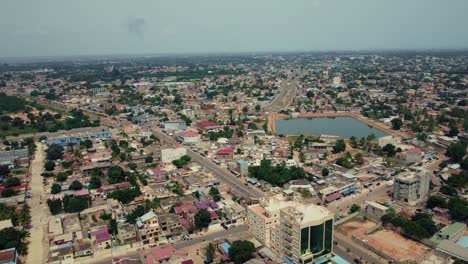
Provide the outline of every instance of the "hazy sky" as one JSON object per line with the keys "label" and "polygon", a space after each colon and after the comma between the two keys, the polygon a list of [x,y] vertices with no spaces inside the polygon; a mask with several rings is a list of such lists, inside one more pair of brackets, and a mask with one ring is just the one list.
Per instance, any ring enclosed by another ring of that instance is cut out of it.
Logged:
{"label": "hazy sky", "polygon": [[164,0],[0,0],[0,57],[23,56],[99,55],[122,54],[220,52],[271,51],[310,51],[333,50],[457,48],[468,48],[468,0]]}

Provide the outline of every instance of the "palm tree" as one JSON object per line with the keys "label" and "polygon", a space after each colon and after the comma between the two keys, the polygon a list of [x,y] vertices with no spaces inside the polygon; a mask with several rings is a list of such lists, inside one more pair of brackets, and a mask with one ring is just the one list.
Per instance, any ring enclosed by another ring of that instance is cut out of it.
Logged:
{"label": "palm tree", "polygon": [[206,258],[212,260],[214,257],[216,249],[216,247],[213,243],[210,243],[205,247],[204,251]]}

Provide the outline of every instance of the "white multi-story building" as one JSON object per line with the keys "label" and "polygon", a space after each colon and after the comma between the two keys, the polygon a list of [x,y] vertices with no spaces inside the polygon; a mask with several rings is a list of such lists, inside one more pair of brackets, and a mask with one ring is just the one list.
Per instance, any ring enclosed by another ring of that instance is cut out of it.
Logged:
{"label": "white multi-story building", "polygon": [[399,175],[395,177],[394,182],[394,199],[406,202],[411,205],[415,204],[422,201],[427,198],[429,190],[430,180],[431,179],[430,174],[426,171],[422,171],[418,172],[407,172]]}
{"label": "white multi-story building", "polygon": [[311,263],[318,258],[331,253],[333,246],[332,240],[333,236],[333,223],[334,215],[326,208],[312,204],[302,204],[292,201],[283,201],[276,198],[266,202],[248,207],[248,218],[249,230],[252,234],[256,238],[280,257],[286,257],[294,263],[300,264]]}

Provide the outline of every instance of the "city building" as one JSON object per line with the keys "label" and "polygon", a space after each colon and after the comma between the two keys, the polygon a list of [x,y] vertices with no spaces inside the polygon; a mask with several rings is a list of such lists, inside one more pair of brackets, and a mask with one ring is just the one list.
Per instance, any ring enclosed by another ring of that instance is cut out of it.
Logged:
{"label": "city building", "polygon": [[376,202],[371,201],[367,203],[365,209],[365,215],[370,219],[378,222],[381,220],[382,216],[386,214],[389,208]]}
{"label": "city building", "polygon": [[427,171],[422,171],[418,172],[406,172],[399,175],[395,177],[394,182],[394,191],[393,195],[394,199],[402,201],[412,205],[422,201],[427,198],[429,190],[430,180],[431,177]]}
{"label": "city building", "polygon": [[423,153],[424,154],[421,149],[415,147],[408,150],[407,149],[406,156],[406,162],[409,163],[417,163],[421,161],[423,157]]}
{"label": "city building", "polygon": [[282,257],[286,257],[294,263],[301,264],[312,263],[319,258],[332,252],[333,244],[333,224],[334,214],[327,209],[323,207],[312,204],[295,204],[297,205],[285,208],[280,211],[280,220],[272,229],[272,239],[271,248],[274,252]]}
{"label": "city building", "polygon": [[239,160],[236,162],[237,166],[237,170],[240,174],[242,176],[247,176],[248,174],[248,168],[249,166],[247,161],[243,160]]}
{"label": "city building", "polygon": [[159,225],[159,221],[157,215],[152,211],[151,211],[138,218],[136,224],[140,232],[141,240],[142,240],[144,245],[150,245],[150,246],[154,245],[161,240],[161,234]]}
{"label": "city building", "polygon": [[186,122],[182,120],[169,120],[164,123],[164,129],[167,130],[185,130],[186,128]]}

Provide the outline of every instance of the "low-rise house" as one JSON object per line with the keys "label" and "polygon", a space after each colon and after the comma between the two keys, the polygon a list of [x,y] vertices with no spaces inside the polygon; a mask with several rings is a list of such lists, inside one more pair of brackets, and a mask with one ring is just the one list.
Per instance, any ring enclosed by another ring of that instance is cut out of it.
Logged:
{"label": "low-rise house", "polygon": [[200,138],[199,134],[195,131],[182,131],[184,132],[180,132],[178,136],[178,141],[185,145],[192,145],[196,144],[200,142]]}
{"label": "low-rise house", "polygon": [[95,249],[99,251],[103,251],[111,248],[112,244],[112,240],[107,228],[108,227],[105,227],[91,233],[91,238]]}
{"label": "low-rise house", "polygon": [[74,262],[73,256],[74,258],[73,249],[73,245],[70,241],[69,243],[67,243],[51,247],[49,250],[49,263],[53,264],[72,263]]}
{"label": "low-rise house", "polygon": [[224,213],[226,218],[228,222],[232,223],[241,222],[245,221],[246,217],[246,208],[235,202],[234,202],[227,204],[224,208]]}
{"label": "low-rise house", "polygon": [[219,160],[232,160],[234,157],[234,149],[232,148],[221,148],[223,149],[219,149],[216,153],[216,158]]}
{"label": "low-rise house", "polygon": [[82,257],[92,255],[93,253],[92,243],[90,239],[86,238],[84,239],[79,239],[74,242],[73,245],[74,258]]}
{"label": "low-rise house", "polygon": [[421,162],[422,158],[423,158],[424,154],[421,149],[415,147],[408,150],[407,149],[406,156],[406,162],[409,163],[416,163]]}
{"label": "low-rise house", "polygon": [[369,202],[368,202],[365,208],[365,213],[368,218],[375,221],[379,222],[384,215],[386,214],[389,208],[376,202],[371,201]]}
{"label": "low-rise house", "polygon": [[10,248],[8,249],[0,250],[0,264],[16,264],[18,260],[18,256],[17,252],[15,248]]}

